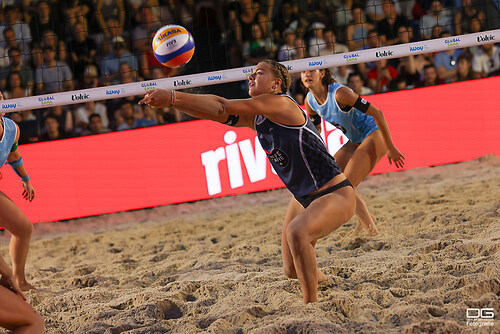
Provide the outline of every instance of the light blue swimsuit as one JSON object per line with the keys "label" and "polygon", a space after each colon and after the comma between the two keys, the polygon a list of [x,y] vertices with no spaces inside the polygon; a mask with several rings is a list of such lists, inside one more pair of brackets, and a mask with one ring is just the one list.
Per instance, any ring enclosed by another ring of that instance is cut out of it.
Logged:
{"label": "light blue swimsuit", "polygon": [[341,87],[346,87],[337,83],[333,83],[328,86],[327,100],[321,106],[316,100],[311,92],[308,92],[306,98],[309,105],[312,109],[326,121],[341,129],[351,142],[358,144],[362,142],[366,137],[378,128],[373,117],[364,113],[353,107],[347,112],[342,111],[335,98],[336,91]]}
{"label": "light blue swimsuit", "polygon": [[3,122],[4,132],[2,137],[0,141],[0,169],[4,165],[6,161],[8,156],[11,152],[12,146],[14,145],[17,131],[15,123],[9,118],[2,117]]}

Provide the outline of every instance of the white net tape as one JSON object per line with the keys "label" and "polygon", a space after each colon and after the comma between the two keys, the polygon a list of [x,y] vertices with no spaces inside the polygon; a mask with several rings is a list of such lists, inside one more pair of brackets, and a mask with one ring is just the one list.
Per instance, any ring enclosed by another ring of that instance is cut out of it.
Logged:
{"label": "white net tape", "polygon": [[[182,89],[245,80],[252,71],[253,66],[239,68],[154,80],[87,89],[13,99],[0,101],[1,111],[6,113],[61,105],[65,105],[145,94],[148,90],[159,89]],[[426,53],[431,53],[450,49],[463,48],[477,45],[500,42],[500,29],[483,32],[397,45],[318,57],[308,58],[282,62],[291,73],[307,70],[369,62],[378,60],[382,58],[397,58]]]}

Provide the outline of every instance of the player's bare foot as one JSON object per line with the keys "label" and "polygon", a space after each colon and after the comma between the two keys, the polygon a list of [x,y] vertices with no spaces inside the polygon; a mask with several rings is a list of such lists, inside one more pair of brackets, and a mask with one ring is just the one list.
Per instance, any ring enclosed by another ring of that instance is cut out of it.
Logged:
{"label": "player's bare foot", "polygon": [[17,280],[17,282],[19,286],[22,291],[36,290],[36,288],[25,280],[24,279],[22,280]]}
{"label": "player's bare foot", "polygon": [[379,234],[379,231],[375,223],[376,219],[373,215],[371,215],[372,221],[367,224],[365,224],[360,221],[358,221],[353,234],[355,237],[359,237],[364,229],[367,231],[369,237],[373,237]]}
{"label": "player's bare foot", "polygon": [[318,283],[321,283],[327,280],[328,279],[326,275],[318,269]]}

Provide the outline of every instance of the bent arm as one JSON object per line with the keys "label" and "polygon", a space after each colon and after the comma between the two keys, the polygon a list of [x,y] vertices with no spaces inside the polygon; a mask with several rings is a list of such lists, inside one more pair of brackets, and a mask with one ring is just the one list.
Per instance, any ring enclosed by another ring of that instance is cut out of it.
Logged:
{"label": "bent arm", "polygon": [[[402,167],[404,158],[394,144],[392,138],[389,128],[388,124],[382,111],[378,108],[371,104],[366,111],[366,114],[373,117],[381,133],[388,150],[388,156],[390,161],[394,161],[397,167]],[[338,102],[341,106],[346,105],[353,106],[356,102],[359,97],[358,95],[348,88],[342,87],[337,90],[336,94],[336,98]]]}
{"label": "bent arm", "polygon": [[304,101],[307,113],[308,113],[309,117],[315,126],[319,133],[321,133],[321,116],[317,114],[314,110],[309,104],[306,97],[306,99]]}

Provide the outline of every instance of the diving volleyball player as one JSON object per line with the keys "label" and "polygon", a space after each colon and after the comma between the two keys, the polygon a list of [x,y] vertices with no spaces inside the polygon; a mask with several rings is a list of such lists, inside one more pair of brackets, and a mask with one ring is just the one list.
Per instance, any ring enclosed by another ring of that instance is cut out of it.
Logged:
{"label": "diving volleyball player", "polygon": [[316,128],[298,104],[289,96],[284,94],[290,86],[290,75],[283,65],[272,60],[266,60],[257,64],[248,79],[250,99],[229,100],[215,95],[199,95],[160,89],[148,92],[139,103],[158,108],[175,105],[178,110],[199,118],[203,118],[234,126],[249,127],[256,131],[260,142],[276,172],[293,195],[283,223],[282,238],[283,267],[286,275],[290,278],[298,278],[304,295],[304,303],[317,302],[317,283],[326,280],[326,276],[318,270],[314,248],[316,241],[334,231],[345,223],[353,216],[355,208],[355,191],[327,149]]}

